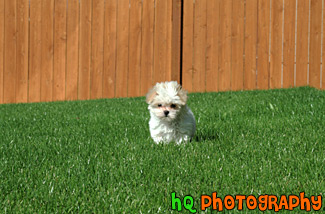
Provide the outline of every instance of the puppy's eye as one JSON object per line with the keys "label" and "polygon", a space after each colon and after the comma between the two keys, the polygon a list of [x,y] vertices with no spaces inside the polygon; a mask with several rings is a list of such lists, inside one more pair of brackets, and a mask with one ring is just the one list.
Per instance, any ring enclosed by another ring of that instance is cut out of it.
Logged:
{"label": "puppy's eye", "polygon": [[162,107],[162,105],[160,104],[158,104],[158,107]]}
{"label": "puppy's eye", "polygon": [[176,108],[176,105],[175,104],[171,104],[170,108],[171,107],[172,108]]}

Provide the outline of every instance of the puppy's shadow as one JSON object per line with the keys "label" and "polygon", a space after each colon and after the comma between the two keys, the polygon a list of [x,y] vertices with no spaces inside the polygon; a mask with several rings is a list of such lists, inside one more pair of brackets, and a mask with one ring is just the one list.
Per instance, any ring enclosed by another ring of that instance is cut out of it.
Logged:
{"label": "puppy's shadow", "polygon": [[217,132],[217,131],[213,133],[204,131],[204,130],[201,131],[195,134],[194,138],[192,139],[197,142],[208,141],[219,141],[220,139],[220,137],[218,133]]}

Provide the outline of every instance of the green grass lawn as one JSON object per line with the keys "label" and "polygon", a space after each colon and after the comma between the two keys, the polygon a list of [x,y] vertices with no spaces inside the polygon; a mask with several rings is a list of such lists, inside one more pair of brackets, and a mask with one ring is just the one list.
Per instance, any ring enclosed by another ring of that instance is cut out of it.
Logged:
{"label": "green grass lawn", "polygon": [[[102,100],[25,104],[0,105],[0,212],[41,213],[49,212],[110,213],[171,213],[171,193],[175,192],[180,199],[189,194],[195,199],[194,206],[195,210],[200,210],[200,195],[215,192],[222,198],[228,195],[254,195],[273,194],[279,196],[305,192],[306,196],[317,195],[325,196],[325,92],[310,88],[280,89],[279,90],[212,93],[198,93],[190,94],[188,104],[195,115],[197,122],[197,132],[194,141],[178,146],[173,143],[166,145],[157,145],[151,140],[148,127],[149,113],[144,98],[106,99]],[[229,213],[245,213],[249,210],[244,206],[244,211],[233,210]],[[294,212],[287,213],[306,212],[296,208]],[[183,208],[183,213],[189,213]]]}

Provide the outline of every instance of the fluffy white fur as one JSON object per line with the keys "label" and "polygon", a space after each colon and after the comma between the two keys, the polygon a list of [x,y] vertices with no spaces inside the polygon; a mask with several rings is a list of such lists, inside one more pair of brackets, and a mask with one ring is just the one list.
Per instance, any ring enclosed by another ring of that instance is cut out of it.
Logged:
{"label": "fluffy white fur", "polygon": [[178,144],[191,140],[194,135],[196,127],[195,119],[193,114],[189,107],[186,105],[187,99],[187,92],[175,81],[168,82],[158,83],[147,93],[146,101],[149,105],[148,108],[150,112],[150,117],[149,125],[151,136],[156,143],[164,143],[175,142]]}

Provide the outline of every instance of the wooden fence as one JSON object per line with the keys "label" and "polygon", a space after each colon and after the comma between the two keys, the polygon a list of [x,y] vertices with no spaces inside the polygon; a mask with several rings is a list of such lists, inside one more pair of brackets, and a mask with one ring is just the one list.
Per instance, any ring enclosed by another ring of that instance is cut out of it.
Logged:
{"label": "wooden fence", "polygon": [[321,65],[325,58],[325,43],[323,34],[324,24],[324,0],[103,0],[0,0],[0,103],[9,103],[30,102],[140,96],[144,95],[155,82],[170,80],[180,81],[186,89],[192,92],[279,88],[309,85],[318,88],[325,88],[325,66]]}
{"label": "wooden fence", "polygon": [[325,88],[325,66],[321,66],[325,58],[325,43],[323,34],[324,22],[324,0],[318,0],[204,0],[188,1],[184,0],[183,33],[183,56],[182,67],[183,85],[190,91],[217,91],[251,89],[284,88],[309,85],[318,88]]}

